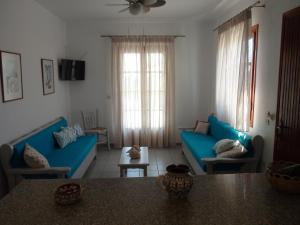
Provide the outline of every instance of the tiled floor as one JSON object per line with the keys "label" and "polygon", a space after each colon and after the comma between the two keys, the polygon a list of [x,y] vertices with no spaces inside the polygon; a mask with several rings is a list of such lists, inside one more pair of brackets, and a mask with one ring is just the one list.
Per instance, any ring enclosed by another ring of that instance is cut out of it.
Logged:
{"label": "tiled floor", "polygon": [[[113,149],[109,151],[103,148],[99,148],[97,158],[91,165],[85,176],[87,178],[99,178],[120,177],[120,174],[118,164],[121,154],[121,150]],[[181,152],[181,148],[167,148],[163,149],[149,149],[149,160],[150,164],[148,167],[148,176],[157,176],[165,173],[166,166],[173,164],[187,164],[185,157]],[[128,169],[127,177],[143,177],[143,170],[139,169]]]}

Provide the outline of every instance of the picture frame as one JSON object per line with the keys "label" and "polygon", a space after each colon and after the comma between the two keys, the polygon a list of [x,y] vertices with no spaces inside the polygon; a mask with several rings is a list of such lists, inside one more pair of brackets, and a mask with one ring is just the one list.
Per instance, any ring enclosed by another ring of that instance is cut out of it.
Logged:
{"label": "picture frame", "polygon": [[23,90],[22,75],[22,71],[21,54],[19,53],[10,52],[6,51],[1,51],[0,49],[0,68],[1,78],[2,96],[2,100],[4,103],[17,100],[23,99]]}
{"label": "picture frame", "polygon": [[45,95],[54,94],[55,92],[54,72],[54,61],[50,59],[41,59],[42,78],[43,91],[43,95]]}

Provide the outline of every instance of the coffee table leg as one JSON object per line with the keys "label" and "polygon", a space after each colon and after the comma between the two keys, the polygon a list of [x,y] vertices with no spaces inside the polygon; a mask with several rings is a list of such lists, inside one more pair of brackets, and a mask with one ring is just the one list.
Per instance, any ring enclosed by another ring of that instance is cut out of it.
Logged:
{"label": "coffee table leg", "polygon": [[147,167],[148,166],[144,167],[144,177],[147,177]]}

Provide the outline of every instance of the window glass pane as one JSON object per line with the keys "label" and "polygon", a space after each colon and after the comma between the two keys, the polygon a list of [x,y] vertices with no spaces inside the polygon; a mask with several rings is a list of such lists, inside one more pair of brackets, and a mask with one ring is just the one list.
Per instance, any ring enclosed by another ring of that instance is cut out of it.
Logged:
{"label": "window glass pane", "polygon": [[121,81],[122,83],[122,93],[121,91],[122,96],[123,124],[123,128],[141,128],[141,78],[140,74],[141,66],[141,55],[138,53],[125,53],[123,56],[123,76]]}
{"label": "window glass pane", "polygon": [[149,109],[148,109],[151,119],[151,128],[162,128],[164,123],[165,117],[164,119],[165,113],[165,96],[166,92],[165,87],[165,58],[163,54],[159,52],[152,52],[147,54],[147,74],[149,83],[147,91],[149,92],[150,100]]}
{"label": "window glass pane", "polygon": [[[165,72],[165,58],[163,54],[159,52],[149,52],[144,55],[145,66],[143,72],[141,67],[142,59],[142,53],[123,53],[123,60],[122,95],[123,124],[124,128],[136,129],[142,128],[142,117],[147,117],[146,120],[150,127],[154,129],[162,128],[164,126],[165,116],[166,83]],[[142,101],[143,102],[143,108],[142,109]]]}

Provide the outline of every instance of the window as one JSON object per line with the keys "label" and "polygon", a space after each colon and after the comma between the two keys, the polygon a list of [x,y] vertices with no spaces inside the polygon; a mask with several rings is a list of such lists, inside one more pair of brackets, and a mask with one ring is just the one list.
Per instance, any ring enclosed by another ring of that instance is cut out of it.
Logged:
{"label": "window", "polygon": [[254,26],[252,26],[251,31],[251,35],[249,41],[249,70],[251,77],[250,97],[250,127],[253,127],[254,123],[254,113],[255,97],[256,77],[257,54],[258,42],[258,30],[259,26],[258,24]]}
{"label": "window", "polygon": [[248,46],[249,40],[249,32],[245,31],[250,31],[251,15],[251,10],[246,10],[228,22],[221,26],[218,30],[217,67],[216,74],[216,90],[215,113],[220,120],[227,122],[237,129],[243,131],[248,131],[250,124],[249,116],[250,110],[250,84],[251,78],[249,72],[249,50]]}
{"label": "window", "polygon": [[150,128],[162,128],[164,125],[165,101],[166,89],[165,90],[166,85],[165,76],[165,64],[164,55],[161,53],[157,53],[148,53],[146,57],[147,65],[147,80],[149,81],[149,85],[147,85],[147,92],[149,96],[150,103],[146,109],[148,114],[149,114],[151,119]]}
{"label": "window", "polygon": [[123,58],[123,72],[121,93],[123,102],[123,124],[124,128],[140,128],[142,123],[141,114],[141,55],[138,53],[124,53]]}
{"label": "window", "polygon": [[[165,107],[166,86],[165,65],[165,58],[163,53],[157,52],[147,52],[144,50],[140,53],[135,53],[127,52],[123,54],[122,92],[123,127],[126,129],[141,129],[143,121],[147,121],[148,125],[146,126],[152,129],[158,129],[164,127]],[[143,64],[147,68],[141,68]]]}

